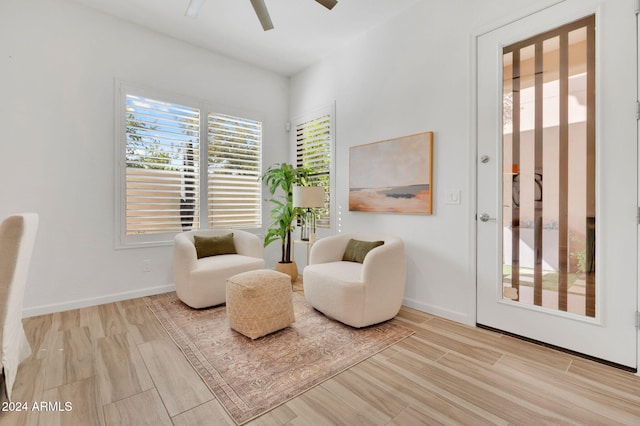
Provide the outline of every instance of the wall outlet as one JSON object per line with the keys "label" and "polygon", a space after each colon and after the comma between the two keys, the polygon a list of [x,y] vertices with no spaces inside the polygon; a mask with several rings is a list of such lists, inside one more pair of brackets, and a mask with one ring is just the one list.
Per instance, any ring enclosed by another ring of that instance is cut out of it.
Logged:
{"label": "wall outlet", "polygon": [[143,272],[150,272],[151,270],[151,260],[149,259],[144,259],[142,263],[142,268]]}

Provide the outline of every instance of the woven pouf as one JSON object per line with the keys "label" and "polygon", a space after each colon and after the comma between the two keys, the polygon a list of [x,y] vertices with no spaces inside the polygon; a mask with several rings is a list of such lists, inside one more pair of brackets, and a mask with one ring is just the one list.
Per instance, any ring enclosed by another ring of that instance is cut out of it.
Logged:
{"label": "woven pouf", "polygon": [[258,338],[286,327],[295,321],[293,307],[291,283],[290,276],[276,271],[263,269],[245,272],[233,276],[228,279],[226,285],[226,309],[229,322],[232,329],[252,339]]}

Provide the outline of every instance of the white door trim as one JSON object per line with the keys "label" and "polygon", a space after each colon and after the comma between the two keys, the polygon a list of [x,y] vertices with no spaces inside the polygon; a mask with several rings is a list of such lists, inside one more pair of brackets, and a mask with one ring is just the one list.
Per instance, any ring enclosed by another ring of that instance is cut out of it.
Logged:
{"label": "white door trim", "polygon": [[[640,99],[640,13],[640,0],[636,0],[636,73],[636,89],[637,113],[640,113],[639,103]],[[639,223],[638,230],[638,255],[637,288],[637,311],[640,310],[640,206],[638,208],[638,219]],[[637,365],[638,367],[636,375],[640,376],[640,328],[637,322],[637,342],[638,342],[636,351],[637,355]],[[637,128],[636,140],[640,147],[640,120],[638,120],[636,130]],[[640,172],[638,175],[638,199],[640,204]],[[638,150],[638,168],[640,171],[640,150]],[[636,317],[638,316],[638,312],[636,312]],[[635,321],[639,321],[638,317]]]}

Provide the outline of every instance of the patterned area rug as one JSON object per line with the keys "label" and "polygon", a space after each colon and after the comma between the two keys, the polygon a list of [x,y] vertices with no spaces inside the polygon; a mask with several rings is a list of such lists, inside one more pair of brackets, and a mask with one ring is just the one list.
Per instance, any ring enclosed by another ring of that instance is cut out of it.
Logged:
{"label": "patterned area rug", "polygon": [[242,424],[257,417],[412,334],[413,330],[396,324],[384,323],[361,329],[355,329],[327,318],[307,304],[302,293],[294,292],[293,297],[296,322],[289,327],[253,341],[229,328],[225,306],[199,310],[192,309],[181,302],[173,292],[145,298],[147,304],[235,422]]}

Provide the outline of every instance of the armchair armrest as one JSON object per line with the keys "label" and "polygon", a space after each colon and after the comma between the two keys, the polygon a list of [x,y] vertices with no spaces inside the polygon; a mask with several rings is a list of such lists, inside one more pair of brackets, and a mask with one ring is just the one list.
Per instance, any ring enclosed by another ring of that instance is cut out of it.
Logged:
{"label": "armchair armrest", "polygon": [[383,286],[390,282],[404,282],[406,277],[406,260],[404,248],[404,243],[399,239],[388,240],[381,246],[376,247],[367,254],[363,263],[362,276],[363,282],[376,283],[381,283]]}
{"label": "armchair armrest", "polygon": [[327,237],[317,240],[311,248],[309,260],[309,265],[314,264],[334,262],[342,260],[343,255],[348,242],[351,237],[348,235],[341,234]]}
{"label": "armchair armrest", "polygon": [[402,239],[385,239],[385,244],[370,251],[364,261],[362,271],[362,280],[367,287],[364,304],[367,315],[375,316],[384,313],[381,318],[389,318],[395,316],[401,307],[406,283],[406,258]]}
{"label": "armchair armrest", "polygon": [[238,231],[234,231],[234,241],[236,248],[237,253],[246,256],[258,258],[263,258],[263,248],[262,243],[260,239],[257,235],[252,234],[248,232]]}
{"label": "armchair armrest", "polygon": [[177,234],[174,239],[173,262],[173,269],[174,283],[181,282],[187,282],[190,271],[194,269],[197,259],[197,253],[193,242],[186,234]]}

